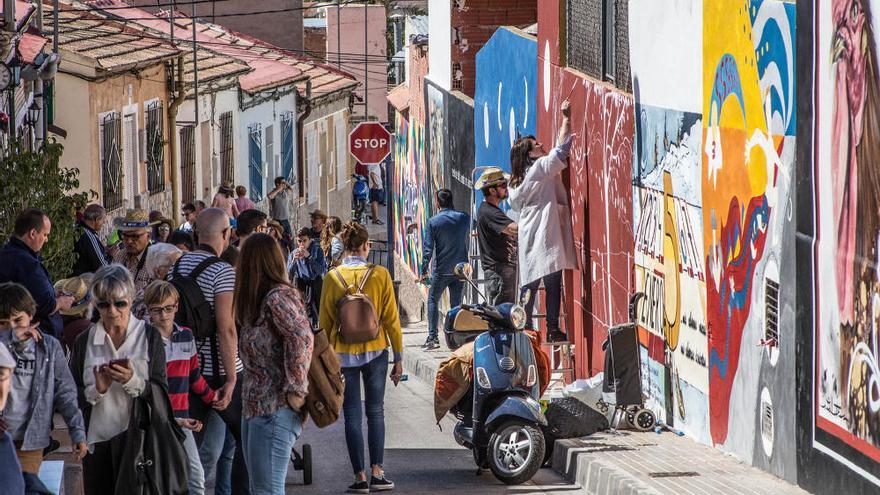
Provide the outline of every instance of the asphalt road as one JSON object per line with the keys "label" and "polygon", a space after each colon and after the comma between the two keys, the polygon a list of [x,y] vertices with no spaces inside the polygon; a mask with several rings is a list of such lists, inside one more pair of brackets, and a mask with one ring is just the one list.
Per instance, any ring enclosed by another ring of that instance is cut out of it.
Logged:
{"label": "asphalt road", "polygon": [[[386,392],[386,437],[385,466],[388,477],[396,482],[396,494],[470,494],[572,494],[581,492],[579,487],[571,485],[551,470],[542,469],[529,484],[513,487],[509,487],[499,482],[487,471],[478,476],[470,451],[458,446],[452,438],[453,421],[448,417],[441,423],[443,432],[434,423],[432,389],[417,379],[411,378],[396,388],[389,382]],[[343,494],[353,478],[345,444],[342,419],[327,429],[307,428],[297,447],[304,443],[311,444],[314,459],[313,484],[309,486],[302,485],[302,473],[291,469],[288,476],[287,494]]]}

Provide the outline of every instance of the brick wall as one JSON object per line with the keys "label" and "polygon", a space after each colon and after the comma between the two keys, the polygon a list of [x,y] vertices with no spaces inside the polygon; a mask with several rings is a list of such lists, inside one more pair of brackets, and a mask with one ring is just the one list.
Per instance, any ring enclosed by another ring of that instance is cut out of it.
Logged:
{"label": "brick wall", "polygon": [[304,45],[304,49],[308,55],[320,60],[324,60],[326,53],[326,28],[304,28],[303,41]]}
{"label": "brick wall", "polygon": [[[527,26],[537,22],[537,0],[471,0],[466,2],[453,2],[451,18],[452,40],[451,64],[461,70],[460,82],[456,83],[457,74],[453,70],[453,88],[460,90],[473,99],[475,93],[476,71],[476,54],[487,42],[499,26]],[[465,4],[460,9],[459,4]]]}

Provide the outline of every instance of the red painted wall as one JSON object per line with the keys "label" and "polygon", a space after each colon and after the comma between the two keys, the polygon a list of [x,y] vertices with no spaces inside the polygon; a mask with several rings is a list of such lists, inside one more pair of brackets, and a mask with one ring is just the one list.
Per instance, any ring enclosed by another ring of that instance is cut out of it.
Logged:
{"label": "red painted wall", "polygon": [[549,0],[538,5],[538,139],[547,144],[554,143],[561,117],[560,104],[567,98],[572,101],[572,131],[577,133],[566,179],[570,192],[575,242],[579,258],[580,270],[567,273],[565,279],[565,296],[566,327],[575,346],[575,374],[578,379],[591,376],[603,370],[604,356],[601,347],[609,327],[627,321],[627,306],[632,280],[632,256],[633,244],[631,172],[632,168],[633,112],[632,96],[561,65],[560,9],[564,2]]}

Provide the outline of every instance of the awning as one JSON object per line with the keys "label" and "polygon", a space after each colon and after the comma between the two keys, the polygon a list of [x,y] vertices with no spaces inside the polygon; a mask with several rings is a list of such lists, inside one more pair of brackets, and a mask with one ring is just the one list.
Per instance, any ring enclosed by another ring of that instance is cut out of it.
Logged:
{"label": "awning", "polygon": [[409,89],[408,84],[404,83],[392,89],[388,94],[387,98],[390,104],[399,112],[403,112],[407,110],[409,106]]}

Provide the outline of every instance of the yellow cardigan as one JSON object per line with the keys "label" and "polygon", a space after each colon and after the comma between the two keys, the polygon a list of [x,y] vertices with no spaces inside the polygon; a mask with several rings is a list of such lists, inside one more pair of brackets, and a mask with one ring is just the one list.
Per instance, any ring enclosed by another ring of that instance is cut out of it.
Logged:
{"label": "yellow cardigan", "polygon": [[[376,266],[365,285],[363,292],[370,297],[376,308],[380,329],[376,339],[369,342],[356,344],[344,344],[338,337],[336,318],[336,303],[344,294],[345,289],[331,269],[324,278],[320,304],[319,327],[327,331],[328,337],[336,352],[357,355],[373,351],[382,351],[391,345],[396,360],[401,359],[403,348],[402,331],[390,273],[384,267]],[[338,269],[346,283],[358,286],[367,270],[367,265],[351,266],[342,264]]]}

